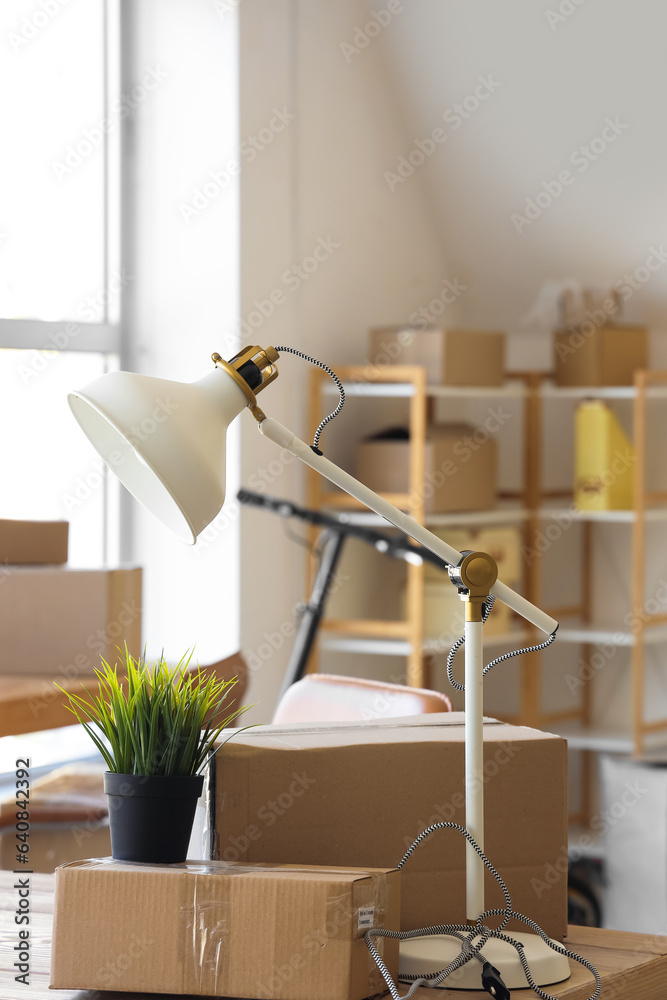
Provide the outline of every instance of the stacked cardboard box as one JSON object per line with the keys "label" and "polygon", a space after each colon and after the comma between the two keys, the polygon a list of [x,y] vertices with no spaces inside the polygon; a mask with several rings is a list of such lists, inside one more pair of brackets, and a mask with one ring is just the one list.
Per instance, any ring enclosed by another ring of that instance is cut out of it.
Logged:
{"label": "stacked cardboard box", "polygon": [[[464,722],[462,712],[411,718],[354,723],[266,726],[239,733],[217,752],[201,807],[207,811],[199,844],[191,844],[190,855],[244,863],[259,862],[394,867],[412,841],[429,824],[443,820],[465,824],[464,763]],[[560,737],[487,719],[484,725],[484,789],[486,808],[486,854],[508,884],[515,909],[535,919],[553,938],[562,939],[566,934],[567,878],[551,879],[567,863],[567,744]],[[401,927],[406,930],[465,919],[465,841],[456,831],[438,831],[416,851],[402,871]],[[486,881],[488,907],[505,905],[499,888],[489,874]]]}
{"label": "stacked cardboard box", "polygon": [[502,332],[443,329],[424,329],[408,326],[391,326],[371,329],[369,337],[369,362],[372,367],[384,367],[391,364],[424,366],[426,373],[426,379],[429,384],[457,386],[500,386],[504,379],[505,355],[505,336]]}
{"label": "stacked cardboard box", "polygon": [[[56,872],[51,988],[105,990],[215,996],[263,998],[267,1000],[361,1000],[384,991],[384,982],[363,939],[367,929],[399,930],[400,898],[400,873],[395,870],[213,862],[188,862],[178,865],[131,864],[107,859],[77,862],[62,867]],[[398,940],[377,938],[379,950],[394,981],[398,972]]]}

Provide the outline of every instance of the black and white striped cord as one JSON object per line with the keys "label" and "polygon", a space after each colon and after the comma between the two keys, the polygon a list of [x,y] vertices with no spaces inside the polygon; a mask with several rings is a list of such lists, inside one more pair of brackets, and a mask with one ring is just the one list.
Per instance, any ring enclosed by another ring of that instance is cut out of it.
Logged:
{"label": "black and white striped cord", "polygon": [[[550,948],[587,968],[592,973],[597,987],[587,1000],[598,1000],[602,986],[601,978],[596,968],[588,961],[557,942],[552,941],[540,927],[529,918],[513,910],[509,892],[504,881],[474,839],[465,828],[455,822],[439,822],[428,827],[416,838],[404,854],[396,868],[401,869],[421,842],[437,830],[453,829],[464,836],[493,875],[502,891],[506,902],[505,909],[497,908],[488,910],[479,916],[475,926],[452,924],[436,925],[411,931],[393,931],[380,928],[369,930],[364,936],[368,949],[382,975],[393,1000],[409,1000],[420,986],[431,988],[437,987],[453,972],[474,958],[481,962],[486,962],[481,950],[489,939],[496,938],[514,947],[517,952],[528,984],[542,1000],[557,1000],[552,995],[547,993],[535,984],[521,943],[503,932],[511,918],[524,923],[542,938]],[[373,938],[384,937],[405,940],[430,935],[447,935],[459,938],[462,942],[461,953],[440,972],[421,975],[402,975],[400,979],[412,982],[407,993],[401,997],[400,993],[374,943]],[[502,916],[501,922],[496,929],[488,927],[484,922],[489,916]]]}
{"label": "black and white striped cord", "polygon": [[[527,653],[543,651],[554,642],[556,636],[555,632],[542,643],[523,648],[512,650],[499,656],[492,660],[484,667],[483,676],[487,675],[494,667],[507,660]],[[453,675],[453,665],[455,656],[457,652],[465,642],[465,636],[460,636],[451,648],[447,658],[447,676],[450,683],[456,690],[465,691],[465,686],[456,681]],[[487,621],[495,602],[495,597],[490,595],[484,606],[483,623]]]}
{"label": "black and white striped cord", "polygon": [[316,430],[315,433],[312,447],[319,452],[319,443],[321,434],[325,426],[331,421],[340,413],[345,402],[345,392],[342,382],[332,369],[324,363],[314,358],[299,350],[284,346],[280,347],[276,346],[275,349],[279,354],[284,353],[290,353],[319,367],[325,371],[335,383],[339,393],[339,401],[335,409],[322,420]]}

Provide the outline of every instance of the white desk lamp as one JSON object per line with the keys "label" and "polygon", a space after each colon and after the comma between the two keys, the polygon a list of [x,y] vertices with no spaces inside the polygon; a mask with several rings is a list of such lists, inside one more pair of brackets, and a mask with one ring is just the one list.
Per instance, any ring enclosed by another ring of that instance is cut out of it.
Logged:
{"label": "white desk lamp", "polygon": [[[466,590],[465,653],[465,746],[466,828],[480,847],[484,849],[483,747],[483,635],[482,606],[490,593],[548,636],[553,638],[559,623],[496,579],[496,564],[482,552],[465,556],[324,457],[318,447],[321,429],[341,408],[345,396],[339,380],[325,365],[293,349],[248,347],[227,362],[214,353],[215,369],[194,383],[180,383],[127,372],[110,372],[68,397],[73,414],[98,452],[134,497],[182,540],[192,544],[219,512],[225,500],[225,442],[228,425],[248,406],[263,435],[452,565],[454,583]],[[337,409],[320,424],[311,447],[259,409],[255,395],[277,376],[276,359],[287,350],[323,367],[334,378],[342,395]],[[401,948],[402,971],[416,967],[426,972],[442,969],[461,951],[461,941],[454,937],[408,940]],[[533,978],[539,985],[560,982],[570,976],[568,958],[548,947],[536,934],[512,934],[522,940]],[[468,921],[474,923],[484,910],[484,863],[470,843],[466,843],[466,908]],[[508,988],[528,985],[514,948],[492,938],[483,947],[489,961],[498,967]],[[455,973],[457,988],[481,988],[480,964],[471,960]]]}

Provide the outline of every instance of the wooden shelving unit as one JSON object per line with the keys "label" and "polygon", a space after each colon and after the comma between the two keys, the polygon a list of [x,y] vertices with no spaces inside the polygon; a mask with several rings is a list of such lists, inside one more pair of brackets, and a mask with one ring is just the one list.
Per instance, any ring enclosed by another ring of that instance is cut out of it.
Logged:
{"label": "wooden shelving unit", "polygon": [[[574,605],[545,609],[562,623],[557,641],[581,645],[583,661],[588,662],[597,645],[608,643],[632,648],[632,727],[626,732],[611,732],[593,727],[593,679],[583,685],[580,704],[563,711],[544,711],[539,654],[522,656],[518,714],[510,721],[563,733],[573,749],[639,754],[658,741],[667,744],[667,718],[648,719],[646,710],[645,647],[667,641],[667,613],[638,616],[631,629],[592,621],[593,533],[597,524],[627,525],[631,532],[632,608],[643,609],[646,604],[646,525],[667,521],[667,492],[647,491],[647,401],[667,398],[667,371],[638,371],[634,386],[561,388],[553,385],[547,373],[521,372],[511,373],[505,386],[494,388],[464,388],[427,385],[423,368],[397,365],[377,372],[364,367],[337,368],[349,396],[408,398],[411,444],[409,493],[386,497],[428,527],[477,527],[505,524],[522,525],[527,546],[546,522],[556,520],[567,512],[582,528],[580,572],[583,584],[580,600]],[[425,515],[420,487],[424,478],[424,443],[433,398],[488,399],[518,398],[523,408],[522,483],[517,490],[500,494],[500,505],[491,511]],[[590,398],[633,401],[635,472],[634,508],[630,510],[591,512],[571,511],[571,490],[545,490],[542,483],[544,402]],[[407,683],[416,686],[430,685],[432,657],[447,651],[444,645],[425,640],[422,631],[423,601],[423,568],[408,566],[407,618],[403,622],[332,620],[323,622],[322,649],[407,656]],[[308,487],[309,506],[342,509],[361,523],[381,523],[381,519],[344,494],[329,492],[320,477],[310,473]],[[319,422],[332,388],[325,372],[314,371],[310,397],[310,421],[313,427]],[[524,565],[523,594],[542,607],[542,559]],[[504,635],[487,637],[486,645],[498,648],[526,643],[538,634],[532,629],[517,630]]]}

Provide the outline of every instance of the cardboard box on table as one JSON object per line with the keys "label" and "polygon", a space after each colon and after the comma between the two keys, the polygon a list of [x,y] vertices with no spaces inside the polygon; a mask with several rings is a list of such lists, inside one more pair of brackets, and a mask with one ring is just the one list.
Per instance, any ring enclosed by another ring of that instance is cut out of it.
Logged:
{"label": "cardboard box on table", "polygon": [[426,369],[426,380],[428,384],[460,386],[498,386],[504,382],[505,334],[501,332],[445,329],[429,329],[421,330],[408,326],[390,326],[371,329],[369,333],[369,362],[372,366],[383,367],[391,364],[402,365],[420,365]]}
{"label": "cardboard box on table", "polygon": [[623,324],[608,324],[596,328],[590,321],[580,327],[574,326],[556,330],[554,334],[554,359],[556,383],[560,386],[601,386],[632,385],[635,371],[649,368],[649,349],[648,332],[645,327]]}
{"label": "cardboard box on table", "polygon": [[[209,814],[198,848],[201,855],[242,862],[379,866],[395,866],[412,840],[430,823],[451,819],[465,826],[464,783],[464,721],[461,712],[363,723],[266,726],[239,733],[215,754],[203,803]],[[547,880],[567,856],[566,742],[558,736],[488,720],[484,724],[485,760],[486,853],[507,883],[515,908],[533,918],[553,937],[561,940],[566,933],[567,879]],[[402,870],[402,930],[465,920],[465,839],[455,831],[438,831],[422,844]],[[499,888],[489,873],[486,881],[488,907],[505,905]]]}
{"label": "cardboard box on table", "polygon": [[117,648],[126,642],[131,653],[136,656],[141,653],[141,594],[142,572],[140,568],[105,570],[85,570],[39,566],[3,567],[0,589],[0,675],[49,676],[83,677],[92,675],[100,663],[100,655],[113,658]]}
{"label": "cardboard box on table", "polygon": [[[372,926],[398,930],[400,909],[400,872],[391,870],[280,865],[241,865],[207,861],[170,865],[131,864],[107,859],[74,862],[56,871],[51,988],[106,990],[286,1000],[363,1000],[386,989],[364,940],[364,934]],[[379,950],[394,979],[398,973],[398,941],[378,938]]]}
{"label": "cardboard box on table", "polygon": [[35,521],[0,518],[0,564],[16,565],[35,564],[66,564],[68,559],[68,535],[69,525],[67,521]]}
{"label": "cardboard box on table", "polygon": [[[465,510],[487,510],[496,506],[497,448],[495,439],[487,434],[480,441],[474,439],[475,427],[464,423],[429,426],[424,456],[425,480],[422,487],[426,512],[437,513]],[[357,446],[356,469],[358,477],[371,489],[379,493],[405,493],[409,491],[409,465],[411,445],[405,429],[397,428],[379,436],[361,441]]]}

